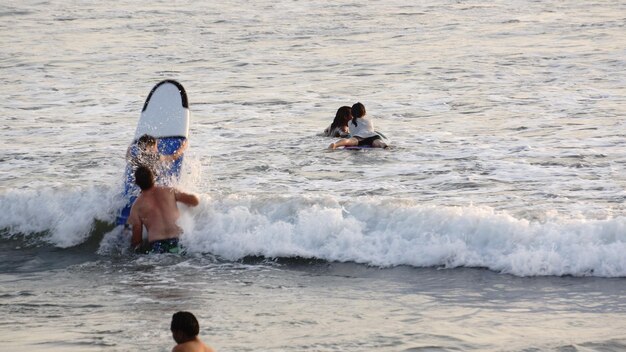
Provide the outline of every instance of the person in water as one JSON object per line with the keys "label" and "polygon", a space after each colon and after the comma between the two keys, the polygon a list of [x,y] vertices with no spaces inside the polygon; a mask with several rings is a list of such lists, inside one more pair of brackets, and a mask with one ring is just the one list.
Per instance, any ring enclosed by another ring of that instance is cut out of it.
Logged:
{"label": "person in water", "polygon": [[350,106],[341,106],[337,111],[335,117],[333,121],[324,131],[324,136],[329,137],[340,137],[344,138],[349,135],[349,131],[348,122],[352,119],[351,110]]}
{"label": "person in water", "polygon": [[157,139],[150,135],[144,134],[137,140],[136,144],[129,147],[127,151],[126,157],[128,161],[133,167],[135,169],[140,166],[146,166],[152,170],[155,175],[159,175],[164,165],[173,162],[182,156],[188,145],[188,141],[185,139],[178,149],[173,154],[169,155],[160,154],[158,148]]}
{"label": "person in water", "polygon": [[170,328],[173,338],[177,344],[172,350],[172,352],[215,352],[212,348],[203,343],[198,337],[199,331],[199,324],[195,316],[189,312],[181,311],[173,314]]}
{"label": "person in water", "polygon": [[352,106],[351,111],[352,119],[349,125],[349,127],[351,138],[344,138],[336,142],[329,145],[330,150],[342,146],[364,146],[380,148],[388,148],[387,144],[383,142],[382,137],[374,131],[374,126],[372,121],[366,117],[366,111],[364,105],[359,102]]}
{"label": "person in water", "polygon": [[177,203],[178,202],[194,207],[199,204],[199,199],[194,195],[182,192],[174,188],[155,185],[154,177],[152,172],[147,166],[139,166],[135,172],[135,182],[140,188],[141,192],[131,207],[128,222],[132,227],[131,246],[138,251],[142,245],[142,237],[143,225],[148,231],[149,253],[178,253],[180,249],[178,243],[182,230],[176,223],[180,215]]}

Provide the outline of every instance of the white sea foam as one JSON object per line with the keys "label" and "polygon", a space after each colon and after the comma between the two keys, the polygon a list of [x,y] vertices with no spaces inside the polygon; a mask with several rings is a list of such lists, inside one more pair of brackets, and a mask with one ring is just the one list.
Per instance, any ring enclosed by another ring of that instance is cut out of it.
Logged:
{"label": "white sea foam", "polygon": [[[190,253],[217,255],[228,260],[237,260],[247,256],[316,258],[331,261],[354,262],[383,267],[406,265],[420,267],[482,267],[500,272],[523,276],[546,275],[566,275],[615,277],[626,276],[626,217],[602,220],[566,217],[556,214],[546,214],[541,222],[517,218],[505,212],[482,206],[453,207],[420,205],[412,201],[362,197],[346,204],[332,197],[230,195],[221,196],[201,195],[201,205],[196,208],[181,207],[182,214],[179,224],[185,231],[183,242]],[[39,241],[42,232],[44,241],[61,248],[74,246],[87,241],[95,219],[112,223],[121,200],[108,187],[30,190],[13,190],[0,195],[0,226],[7,237],[21,234],[28,240]],[[103,238],[99,254],[125,253],[126,239],[117,228]]]}
{"label": "white sea foam", "polygon": [[59,189],[48,188],[36,190],[10,190],[0,194],[0,229],[5,230],[8,236],[22,235],[27,239],[34,234],[44,233],[44,240],[55,246],[63,248],[74,246],[85,241],[89,235],[95,220],[112,221],[115,215],[114,209],[119,208],[122,200],[106,187],[76,187]]}
{"label": "white sea foam", "polygon": [[183,238],[191,252],[209,252],[231,260],[253,255],[272,257],[291,257],[296,256],[325,259],[331,261],[350,261],[383,267],[406,265],[421,267],[442,266],[447,268],[462,267],[483,267],[505,273],[524,276],[543,275],[626,276],[626,260],[621,254],[626,248],[626,219],[622,217],[605,220],[568,219],[556,215],[543,222],[533,222],[485,207],[440,207],[416,205],[409,201],[379,200],[364,199],[344,205],[332,199],[278,198],[261,200],[252,198],[231,196],[220,200],[205,201],[194,217],[193,228]]}

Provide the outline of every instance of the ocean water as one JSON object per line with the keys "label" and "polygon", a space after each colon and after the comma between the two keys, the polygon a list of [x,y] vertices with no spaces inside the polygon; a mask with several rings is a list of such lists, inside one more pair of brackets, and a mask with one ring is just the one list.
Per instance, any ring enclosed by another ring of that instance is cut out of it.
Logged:
{"label": "ocean water", "polygon": [[[253,1],[197,2],[71,1],[0,1],[0,256],[0,351],[170,351],[174,344],[169,332],[170,315],[179,310],[190,310],[200,319],[202,339],[219,351],[626,351],[626,205],[626,122],[626,3],[618,1],[367,1]],[[124,159],[144,101],[153,85],[164,79],[177,79],[188,91],[191,114],[190,144],[178,187],[199,195],[201,206],[184,210],[180,222],[188,255],[131,255],[114,221],[122,200]],[[390,150],[330,151],[325,148],[335,140],[320,136],[339,106],[362,102],[379,130],[389,137]]]}

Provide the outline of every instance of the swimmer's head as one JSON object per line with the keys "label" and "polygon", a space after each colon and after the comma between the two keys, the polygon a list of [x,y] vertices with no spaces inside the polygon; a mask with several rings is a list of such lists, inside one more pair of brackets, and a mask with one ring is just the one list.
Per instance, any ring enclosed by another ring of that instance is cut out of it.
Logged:
{"label": "swimmer's head", "polygon": [[139,166],[135,172],[135,183],[143,190],[147,190],[154,186],[154,177],[152,171],[148,167],[144,166]]}
{"label": "swimmer's head", "polygon": [[156,145],[156,140],[153,136],[145,134],[144,134],[137,140],[137,144],[140,149],[143,150],[147,150],[152,149],[157,146]]}
{"label": "swimmer's head", "polygon": [[352,106],[351,111],[353,118],[360,118],[366,115],[366,111],[364,106],[362,103],[358,102]]}
{"label": "swimmer's head", "polygon": [[338,119],[343,123],[341,124],[347,125],[347,122],[352,119],[351,110],[352,109],[348,106],[341,106],[337,111],[335,118],[336,120]]}
{"label": "swimmer's head", "polygon": [[196,318],[191,312],[181,311],[173,314],[171,324],[171,330],[174,339],[177,343],[181,343],[196,337],[199,333],[199,324]]}
{"label": "swimmer's head", "polygon": [[337,111],[334,119],[331,125],[331,130],[337,127],[342,127],[346,126],[347,128],[348,122],[352,119],[351,112],[351,108],[348,106],[341,106]]}

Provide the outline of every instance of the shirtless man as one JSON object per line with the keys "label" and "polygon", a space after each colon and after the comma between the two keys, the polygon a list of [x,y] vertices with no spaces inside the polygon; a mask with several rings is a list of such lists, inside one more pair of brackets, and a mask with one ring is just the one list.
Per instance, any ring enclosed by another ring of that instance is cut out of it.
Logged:
{"label": "shirtless man", "polygon": [[199,330],[199,325],[197,320],[193,314],[189,312],[177,312],[172,316],[171,329],[172,335],[177,344],[172,350],[172,352],[215,352],[212,348],[206,345],[198,338]]}
{"label": "shirtless man", "polygon": [[180,215],[176,202],[180,202],[190,206],[197,206],[199,202],[198,198],[194,195],[181,192],[173,188],[155,185],[152,171],[147,166],[139,166],[135,172],[135,183],[141,188],[141,192],[131,208],[130,215],[128,221],[132,227],[131,245],[137,250],[142,245],[142,226],[146,226],[151,253],[175,253],[179,252],[178,243],[178,238],[183,231],[176,223]]}

